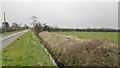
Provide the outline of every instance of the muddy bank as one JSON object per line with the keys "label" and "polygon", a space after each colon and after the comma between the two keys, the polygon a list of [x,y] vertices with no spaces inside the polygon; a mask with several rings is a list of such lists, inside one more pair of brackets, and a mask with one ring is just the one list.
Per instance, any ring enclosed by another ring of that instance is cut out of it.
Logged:
{"label": "muddy bank", "polygon": [[57,34],[50,33],[46,32],[41,32],[43,33],[39,33],[39,36],[42,40],[46,46],[54,56],[57,60],[57,61],[61,62],[64,66],[117,66],[118,64],[118,45],[114,43],[112,43],[106,40],[106,41],[95,39],[96,40],[90,39],[79,39],[75,37],[66,36]]}

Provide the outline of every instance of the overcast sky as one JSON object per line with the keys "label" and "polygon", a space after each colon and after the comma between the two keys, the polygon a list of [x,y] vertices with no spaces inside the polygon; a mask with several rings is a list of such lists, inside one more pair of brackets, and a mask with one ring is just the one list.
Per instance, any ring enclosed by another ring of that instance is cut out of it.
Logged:
{"label": "overcast sky", "polygon": [[32,16],[36,16],[40,19],[41,23],[47,23],[48,25],[62,27],[102,27],[113,28],[117,28],[118,26],[118,3],[116,2],[72,2],[66,1],[68,2],[3,2],[2,5],[2,12],[6,11],[6,17],[7,21],[11,24],[11,23],[15,22],[19,24],[22,23],[22,25],[26,24],[30,25],[30,17]]}

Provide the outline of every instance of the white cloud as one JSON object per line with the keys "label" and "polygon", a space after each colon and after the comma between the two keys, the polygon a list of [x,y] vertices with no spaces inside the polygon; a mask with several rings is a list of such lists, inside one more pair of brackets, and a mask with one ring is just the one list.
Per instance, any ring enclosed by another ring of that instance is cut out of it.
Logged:
{"label": "white cloud", "polygon": [[30,24],[29,20],[31,16],[35,15],[35,16],[39,17],[41,22],[44,23],[46,23],[53,26],[68,27],[111,27],[116,28],[118,25],[117,14],[118,16],[118,8],[117,3],[111,2],[79,2],[16,2],[4,2],[3,4],[3,8],[5,12],[6,10],[6,17],[8,22],[11,23],[16,22],[20,24],[22,22],[24,24]]}

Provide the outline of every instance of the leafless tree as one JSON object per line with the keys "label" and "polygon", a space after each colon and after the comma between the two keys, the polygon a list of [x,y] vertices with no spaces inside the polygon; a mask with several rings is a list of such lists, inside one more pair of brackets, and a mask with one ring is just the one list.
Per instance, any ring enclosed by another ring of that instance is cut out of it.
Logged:
{"label": "leafless tree", "polygon": [[33,15],[30,19],[32,20],[31,24],[32,24],[34,28],[35,26],[35,24],[38,23],[38,17],[34,16]]}

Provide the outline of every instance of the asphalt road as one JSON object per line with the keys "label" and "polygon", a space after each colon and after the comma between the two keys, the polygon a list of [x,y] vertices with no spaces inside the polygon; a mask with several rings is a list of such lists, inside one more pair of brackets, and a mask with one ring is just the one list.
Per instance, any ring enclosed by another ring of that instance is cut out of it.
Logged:
{"label": "asphalt road", "polygon": [[26,32],[30,30],[25,30],[20,32],[19,32],[5,36],[0,37],[0,50],[1,50],[7,46],[12,42],[22,35]]}

